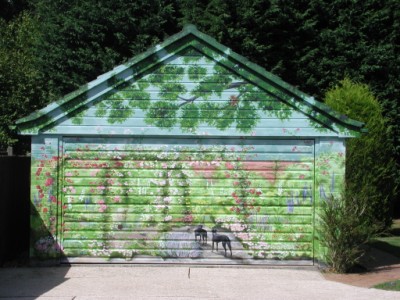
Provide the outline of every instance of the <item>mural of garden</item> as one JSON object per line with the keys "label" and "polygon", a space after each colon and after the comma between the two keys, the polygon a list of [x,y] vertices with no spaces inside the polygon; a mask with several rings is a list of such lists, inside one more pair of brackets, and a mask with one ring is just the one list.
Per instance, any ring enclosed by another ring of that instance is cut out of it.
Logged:
{"label": "mural of garden", "polygon": [[320,247],[316,227],[318,220],[318,203],[341,191],[344,177],[344,137],[352,137],[361,125],[338,114],[258,67],[244,61],[230,50],[190,26],[164,43],[103,75],[79,90],[18,122],[23,134],[32,134],[32,180],[31,257],[64,259],[68,261],[87,261],[92,258],[99,261],[152,262],[178,260],[224,263],[254,263],[290,261],[311,263],[324,251]]}
{"label": "mural of garden", "polygon": [[[56,256],[61,253],[68,257],[91,257],[132,261],[136,259],[166,258],[183,258],[198,259],[210,262],[214,259],[236,260],[240,263],[252,263],[258,260],[309,260],[313,259],[314,173],[314,145],[312,140],[295,141],[285,140],[266,141],[256,139],[240,140],[240,144],[235,144],[236,139],[220,140],[221,145],[215,145],[211,139],[179,139],[164,145],[159,139],[139,138],[104,139],[104,143],[98,143],[98,139],[66,138],[63,144],[63,171],[60,200],[56,199],[54,191],[55,181],[51,168],[57,168],[58,158],[42,156],[47,159],[36,161],[37,170],[35,175],[36,191],[34,198],[35,204],[53,234],[37,239],[33,250],[37,256]],[[325,197],[337,187],[333,166],[341,167],[344,154],[336,153],[325,156],[318,161],[322,179],[318,197]],[[232,250],[232,256],[226,244],[226,254],[221,242],[212,249],[213,239],[212,229],[217,229],[217,235],[227,237]],[[54,212],[59,205],[61,209],[59,220],[60,234],[56,237],[57,219]],[[200,224],[207,232],[205,236],[197,235]],[[291,159],[277,159],[283,155]]]}

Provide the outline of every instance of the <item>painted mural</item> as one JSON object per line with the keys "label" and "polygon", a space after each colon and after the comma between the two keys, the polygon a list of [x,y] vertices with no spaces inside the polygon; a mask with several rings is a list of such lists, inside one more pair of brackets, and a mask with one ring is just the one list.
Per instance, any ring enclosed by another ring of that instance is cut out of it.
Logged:
{"label": "painted mural", "polygon": [[197,30],[189,28],[163,44],[100,77],[85,87],[18,122],[20,133],[32,135],[32,180],[31,256],[37,258],[63,258],[69,261],[90,259],[155,262],[174,260],[198,261],[208,263],[253,263],[295,261],[312,263],[314,259],[323,259],[324,249],[320,248],[318,240],[318,205],[332,194],[338,195],[343,187],[345,151],[344,138],[356,135],[360,125],[336,113],[260,68],[252,64]]}
{"label": "painted mural", "polygon": [[[98,139],[70,138],[57,145],[63,154],[60,199],[57,198],[55,173],[59,159],[46,153],[46,146],[39,149],[42,157],[34,163],[35,177],[34,204],[40,217],[32,220],[46,225],[33,224],[37,230],[32,250],[36,257],[92,257],[130,261],[155,258],[187,258],[208,261],[223,259],[251,264],[255,260],[312,260],[314,253],[314,201],[323,201],[342,187],[344,154],[339,144],[329,142],[322,148],[314,167],[314,140],[276,140],[267,142],[255,139],[242,139],[238,145],[232,139],[221,141],[222,145],[214,145],[212,140],[196,139],[184,139],[166,144],[154,139],[104,139],[104,143],[98,143]],[[317,194],[314,195],[314,171],[317,178]],[[60,218],[55,212],[59,209]]]}

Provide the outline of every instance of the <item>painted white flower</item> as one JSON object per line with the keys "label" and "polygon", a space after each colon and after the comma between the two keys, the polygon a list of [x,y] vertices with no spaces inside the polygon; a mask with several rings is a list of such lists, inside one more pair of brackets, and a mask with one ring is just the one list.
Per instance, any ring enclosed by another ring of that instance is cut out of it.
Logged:
{"label": "painted white flower", "polygon": [[283,195],[283,191],[282,182],[280,182],[278,186],[278,191],[277,192],[278,196],[282,196]]}

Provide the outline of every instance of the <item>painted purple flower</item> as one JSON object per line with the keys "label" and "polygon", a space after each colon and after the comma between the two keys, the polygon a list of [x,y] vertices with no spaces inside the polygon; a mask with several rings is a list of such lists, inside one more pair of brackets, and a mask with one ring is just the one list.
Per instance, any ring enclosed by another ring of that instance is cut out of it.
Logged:
{"label": "painted purple flower", "polygon": [[308,189],[307,186],[304,186],[302,192],[303,201],[305,201],[307,197],[308,193]]}
{"label": "painted purple flower", "polygon": [[87,197],[85,199],[85,209],[89,208],[88,207],[88,204],[90,204],[90,199],[91,198]]}
{"label": "painted purple flower", "polygon": [[320,199],[327,200],[327,197],[323,186],[321,185],[319,188],[320,192],[320,196],[322,198]]}
{"label": "painted purple flower", "polygon": [[294,211],[294,203],[293,199],[287,199],[287,212],[289,213],[293,213]]}

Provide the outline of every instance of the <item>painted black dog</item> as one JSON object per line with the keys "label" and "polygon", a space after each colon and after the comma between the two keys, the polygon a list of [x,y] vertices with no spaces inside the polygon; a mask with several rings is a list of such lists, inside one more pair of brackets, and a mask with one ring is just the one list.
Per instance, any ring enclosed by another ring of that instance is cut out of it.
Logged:
{"label": "painted black dog", "polygon": [[197,241],[197,237],[199,236],[199,242],[203,241],[203,244],[207,244],[207,232],[204,228],[203,230],[203,225],[198,225],[196,229],[194,231],[195,237],[195,241]]}
{"label": "painted black dog", "polygon": [[214,249],[214,243],[216,243],[216,249],[218,252],[218,243],[221,242],[223,247],[225,251],[225,257],[226,255],[226,245],[228,245],[230,252],[232,258],[232,255],[231,242],[229,238],[229,237],[225,235],[221,235],[217,234],[217,230],[216,229],[212,229],[212,252]]}

